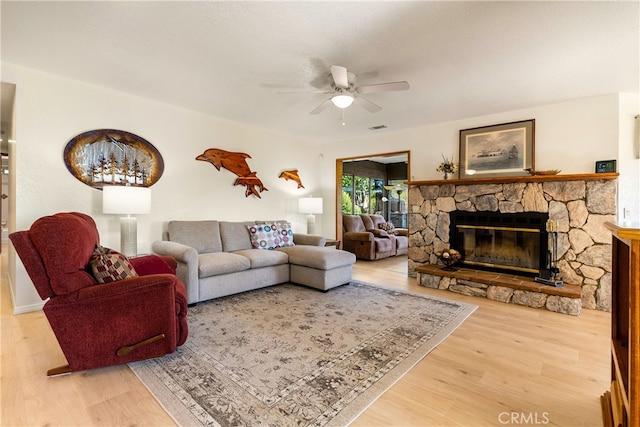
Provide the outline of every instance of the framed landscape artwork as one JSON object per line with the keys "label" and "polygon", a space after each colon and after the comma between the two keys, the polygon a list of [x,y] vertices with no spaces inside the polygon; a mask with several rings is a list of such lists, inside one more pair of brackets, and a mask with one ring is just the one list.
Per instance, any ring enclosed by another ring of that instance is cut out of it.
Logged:
{"label": "framed landscape artwork", "polygon": [[460,135],[460,178],[472,178],[527,175],[527,169],[534,169],[534,149],[535,119],[461,130]]}

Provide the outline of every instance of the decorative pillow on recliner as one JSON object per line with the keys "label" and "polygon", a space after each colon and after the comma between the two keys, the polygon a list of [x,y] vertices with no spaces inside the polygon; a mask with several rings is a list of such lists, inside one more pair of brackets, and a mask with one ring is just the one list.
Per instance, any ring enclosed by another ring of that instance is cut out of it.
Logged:
{"label": "decorative pillow on recliner", "polygon": [[139,276],[126,256],[114,250],[97,245],[90,260],[90,265],[94,276],[99,283],[108,283]]}
{"label": "decorative pillow on recliner", "polygon": [[388,234],[392,234],[396,235],[398,231],[395,228],[394,224],[390,222],[386,222],[384,223],[380,223],[379,225],[379,229],[381,229],[387,232]]}
{"label": "decorative pillow on recliner", "polygon": [[279,237],[277,228],[277,224],[270,223],[270,224],[247,225],[247,228],[249,232],[252,246],[256,249],[273,249],[278,247],[277,242],[279,241]]}

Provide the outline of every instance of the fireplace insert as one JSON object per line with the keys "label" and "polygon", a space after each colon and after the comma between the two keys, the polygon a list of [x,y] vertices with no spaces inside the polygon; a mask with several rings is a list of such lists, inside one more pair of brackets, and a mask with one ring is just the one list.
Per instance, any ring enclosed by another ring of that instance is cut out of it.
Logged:
{"label": "fireplace insert", "polygon": [[461,264],[465,267],[533,277],[538,276],[541,270],[548,266],[548,235],[546,229],[546,223],[549,218],[547,213],[528,212],[524,213],[478,212],[455,211],[450,213],[450,247],[459,251],[462,255]]}

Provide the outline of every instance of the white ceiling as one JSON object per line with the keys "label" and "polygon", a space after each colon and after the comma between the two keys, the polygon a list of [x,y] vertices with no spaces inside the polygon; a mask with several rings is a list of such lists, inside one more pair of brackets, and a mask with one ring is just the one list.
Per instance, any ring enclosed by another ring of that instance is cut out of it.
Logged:
{"label": "white ceiling", "polygon": [[[256,126],[292,134],[323,143],[373,134],[369,127],[386,124],[384,132],[602,94],[639,91],[640,15],[639,2],[451,2],[403,1],[371,2],[281,1],[267,2],[221,1],[171,2],[133,1],[67,2],[1,1],[2,60]],[[412,85],[408,91],[371,94],[366,97],[384,108],[374,115],[354,105],[345,111],[346,126],[341,125],[340,110],[332,106],[318,115],[308,114],[328,96],[314,93],[278,94],[280,90],[325,88],[330,65],[341,65],[358,75],[359,84],[406,80]]]}

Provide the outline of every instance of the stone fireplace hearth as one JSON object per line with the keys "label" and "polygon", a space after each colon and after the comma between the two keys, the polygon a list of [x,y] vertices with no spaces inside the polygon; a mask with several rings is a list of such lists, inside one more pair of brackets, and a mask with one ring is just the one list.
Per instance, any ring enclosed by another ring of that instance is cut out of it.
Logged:
{"label": "stone fireplace hearth", "polygon": [[[548,214],[549,218],[557,224],[558,235],[557,262],[561,277],[566,285],[578,285],[581,299],[577,302],[580,307],[609,311],[611,306],[611,234],[604,226],[605,221],[615,221],[617,173],[605,174],[552,175],[434,181],[409,182],[409,275],[421,277],[420,270],[429,271],[429,275],[437,274],[438,269],[432,266],[439,264],[435,253],[450,248],[450,214],[455,211],[470,212],[490,212],[496,214],[508,214],[528,212]],[[476,296],[479,290],[472,285],[468,288],[457,283],[455,276],[444,275],[438,284],[431,286]],[[512,294],[507,297],[503,293],[498,300],[520,304]],[[485,289],[482,296],[491,298],[491,293]],[[434,276],[426,280],[433,284]],[[507,284],[506,288],[519,288]]]}

